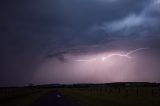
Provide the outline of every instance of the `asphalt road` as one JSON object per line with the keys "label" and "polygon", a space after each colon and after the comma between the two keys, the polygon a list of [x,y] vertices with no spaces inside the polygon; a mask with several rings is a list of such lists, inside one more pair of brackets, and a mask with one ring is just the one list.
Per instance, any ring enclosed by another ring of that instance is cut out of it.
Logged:
{"label": "asphalt road", "polygon": [[40,98],[31,105],[34,106],[81,106],[79,104],[74,101],[71,100],[63,96],[57,92],[55,91],[51,91],[53,92],[50,92],[44,96]]}

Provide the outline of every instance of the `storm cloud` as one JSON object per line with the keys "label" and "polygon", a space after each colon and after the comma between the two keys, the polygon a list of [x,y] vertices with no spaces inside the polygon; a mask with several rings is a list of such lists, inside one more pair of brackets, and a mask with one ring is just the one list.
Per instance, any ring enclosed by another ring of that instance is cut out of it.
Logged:
{"label": "storm cloud", "polygon": [[[0,78],[0,85],[4,86],[11,85],[22,85],[30,83],[57,83],[55,82],[64,83],[93,82],[105,82],[116,81],[120,80],[116,76],[116,72],[112,71],[112,73],[106,73],[107,78],[102,81],[101,76],[103,72],[99,74],[98,78],[94,78],[93,74],[89,79],[89,73],[84,73],[79,76],[81,64],[73,63],[71,59],[78,58],[83,58],[90,55],[93,56],[107,52],[128,51],[143,47],[151,48],[149,51],[143,51],[142,53],[138,53],[136,58],[138,58],[134,64],[129,64],[125,69],[125,73],[129,72],[122,81],[160,81],[160,77],[158,76],[160,67],[159,67],[160,37],[160,33],[159,29],[160,25],[160,0],[29,0],[25,1],[21,0],[0,0],[0,48],[1,50],[0,55],[1,59]],[[111,68],[97,68],[100,70],[112,70]],[[83,70],[93,70],[90,68],[86,68]],[[115,75],[115,79],[109,77]],[[138,76],[141,71],[142,77]],[[125,66],[121,64],[119,67]],[[117,70],[117,68],[113,69],[113,70]],[[132,74],[133,78],[130,78]],[[77,73],[74,71],[78,70]]]}

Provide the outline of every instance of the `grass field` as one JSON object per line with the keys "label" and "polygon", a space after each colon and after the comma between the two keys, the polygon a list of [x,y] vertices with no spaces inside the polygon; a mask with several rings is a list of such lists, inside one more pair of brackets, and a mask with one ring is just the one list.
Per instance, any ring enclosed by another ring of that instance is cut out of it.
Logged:
{"label": "grass field", "polygon": [[83,106],[137,106],[160,106],[160,88],[143,87],[133,88],[135,87],[127,88],[115,88],[109,87],[111,88],[67,88],[59,89],[59,92],[64,95],[75,100],[75,101],[79,101],[79,103]]}
{"label": "grass field", "polygon": [[137,106],[160,106],[160,87],[114,87],[100,87],[94,86],[96,87],[82,88],[48,88],[50,89],[42,88],[16,88],[0,89],[0,106],[29,106],[36,100],[40,97],[51,91],[57,91],[63,96],[77,102],[83,106]]}
{"label": "grass field", "polygon": [[10,88],[6,89],[7,88],[3,89],[0,89],[0,106],[29,106],[36,100],[40,97],[44,95],[45,94],[51,90],[49,89],[45,89],[29,88]]}

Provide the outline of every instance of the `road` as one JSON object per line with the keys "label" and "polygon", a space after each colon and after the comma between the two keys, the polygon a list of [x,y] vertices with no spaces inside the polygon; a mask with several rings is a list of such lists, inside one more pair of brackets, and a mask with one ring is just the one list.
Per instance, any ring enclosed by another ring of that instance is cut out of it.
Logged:
{"label": "road", "polygon": [[71,100],[63,96],[57,92],[55,91],[51,91],[53,92],[50,92],[44,96],[40,98],[31,105],[34,106],[81,106],[79,104],[74,101]]}

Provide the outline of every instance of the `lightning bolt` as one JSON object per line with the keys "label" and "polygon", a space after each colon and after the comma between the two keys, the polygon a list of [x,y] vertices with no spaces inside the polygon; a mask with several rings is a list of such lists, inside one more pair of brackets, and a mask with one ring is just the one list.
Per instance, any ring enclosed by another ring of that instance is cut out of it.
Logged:
{"label": "lightning bolt", "polygon": [[138,51],[143,50],[150,49],[148,48],[138,48],[140,49],[136,49],[131,51],[126,54],[129,55],[130,55]]}
{"label": "lightning bolt", "polygon": [[129,55],[125,54],[111,54],[105,57],[103,57],[100,59],[104,62],[106,59],[116,56],[118,56],[122,57],[131,58]]}
{"label": "lightning bolt", "polygon": [[91,62],[96,60],[96,58],[92,58],[94,59],[87,59],[81,60],[83,59],[75,60],[73,61],[82,62]]}
{"label": "lightning bolt", "polygon": [[148,48],[138,48],[140,49],[136,49],[128,52],[129,53],[121,54],[111,54],[107,56],[101,58],[101,59],[104,63],[105,60],[114,56],[118,56],[122,57],[131,58],[131,56],[130,55],[137,52],[141,50],[150,49]]}
{"label": "lightning bolt", "polygon": [[[141,50],[145,50],[150,48],[139,48],[134,50],[133,50],[126,53],[118,53],[110,54],[107,56],[106,56],[101,57],[101,59],[104,63],[105,61],[105,60],[115,56],[118,56],[128,58],[132,58],[130,55],[135,53]],[[97,60],[97,58],[92,58],[94,59],[86,59],[82,60],[82,59],[75,60],[73,61],[82,62],[92,62]]]}

